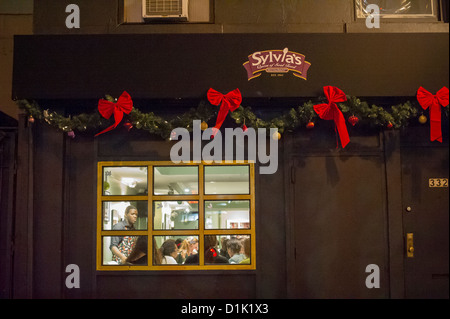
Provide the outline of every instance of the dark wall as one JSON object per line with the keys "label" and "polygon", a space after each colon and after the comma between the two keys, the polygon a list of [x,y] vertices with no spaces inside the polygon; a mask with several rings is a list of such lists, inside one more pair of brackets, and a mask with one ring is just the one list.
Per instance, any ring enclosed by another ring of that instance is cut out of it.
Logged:
{"label": "dark wall", "polygon": [[[425,126],[413,126],[406,130],[381,132],[349,127],[351,142],[345,150],[337,150],[333,124],[326,121],[319,122],[313,130],[300,129],[293,134],[285,133],[279,145],[279,167],[275,175],[256,175],[256,213],[257,271],[117,272],[96,272],[96,191],[97,161],[168,160],[172,143],[133,129],[129,132],[120,128],[96,138],[91,133],[78,133],[74,139],[44,123],[35,122],[30,132],[30,124],[21,119],[19,138],[22,151],[18,166],[19,177],[18,186],[15,241],[14,297],[53,298],[283,298],[290,297],[313,298],[401,298],[405,296],[404,278],[414,278],[416,273],[404,272],[402,204],[401,145],[408,148],[407,163],[419,164],[412,156],[426,159],[425,151],[439,149],[443,152],[442,165],[448,162],[448,124],[443,125],[444,141],[443,145],[429,142],[429,128]],[[366,265],[374,263],[381,267],[382,289],[368,290],[364,285]],[[65,266],[76,263],[80,268],[81,289],[66,289],[65,284]],[[409,174],[411,185],[423,184],[428,175]],[[434,262],[440,267],[439,257],[443,253],[435,248]],[[448,176],[448,170],[442,169],[429,176]],[[431,279],[430,270],[425,269],[420,275]],[[449,238],[445,228],[438,239]],[[414,154],[415,146],[421,146],[422,153]],[[445,212],[442,202],[436,211]],[[408,291],[418,288],[410,285]],[[32,153],[23,152],[31,147]]]}
{"label": "dark wall", "polygon": [[[147,161],[169,160],[170,149],[174,143],[153,137],[143,132],[118,130],[95,139],[90,134],[79,134],[73,139],[44,124],[36,123],[33,129],[34,157],[33,200],[31,221],[33,225],[32,245],[22,251],[16,262],[26,258],[26,252],[34,256],[32,263],[28,259],[28,267],[32,270],[31,297],[36,298],[167,298],[286,298],[285,244],[283,165],[281,161],[277,174],[270,176],[256,178],[256,209],[257,271],[208,271],[172,272],[96,272],[96,233],[97,203],[96,192],[97,160],[143,160]],[[65,266],[76,263],[80,269],[80,289],[66,289],[65,284]],[[15,287],[26,284],[28,279],[24,277],[15,279]],[[18,194],[18,200],[25,199],[25,194]],[[271,197],[270,204],[263,199]],[[16,230],[21,234],[25,228]],[[266,252],[267,246],[272,251]],[[16,297],[22,296],[17,292]]]}

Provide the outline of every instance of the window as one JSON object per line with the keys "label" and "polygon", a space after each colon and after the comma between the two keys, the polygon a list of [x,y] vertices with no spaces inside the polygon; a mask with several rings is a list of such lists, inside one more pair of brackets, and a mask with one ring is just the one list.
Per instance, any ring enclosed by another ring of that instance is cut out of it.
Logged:
{"label": "window", "polygon": [[367,10],[367,6],[372,4],[377,5],[380,9],[380,16],[383,18],[432,18],[437,19],[437,12],[438,2],[435,0],[355,0],[356,8],[357,18],[366,18],[370,14],[371,10]]}
{"label": "window", "polygon": [[174,164],[170,162],[98,162],[98,171],[97,270],[151,270],[256,269],[255,238],[254,163],[212,164]]}
{"label": "window", "polygon": [[180,23],[213,23],[213,6],[211,0],[124,0],[120,18],[124,23],[157,23],[161,24]]}

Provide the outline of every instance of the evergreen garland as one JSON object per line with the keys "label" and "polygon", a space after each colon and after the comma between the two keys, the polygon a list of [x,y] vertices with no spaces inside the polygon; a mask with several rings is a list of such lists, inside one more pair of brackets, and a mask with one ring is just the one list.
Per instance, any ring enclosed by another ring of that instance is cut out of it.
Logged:
{"label": "evergreen garland", "polygon": [[[402,104],[394,105],[387,109],[376,105],[371,105],[353,96],[347,96],[347,102],[337,104],[346,117],[355,116],[360,120],[357,126],[366,126],[382,128],[386,127],[395,129],[399,129],[406,126],[422,112],[417,103],[408,101]],[[158,135],[165,139],[169,137],[172,130],[178,127],[186,128],[191,132],[193,120],[200,120],[206,122],[217,116],[218,108],[213,106],[209,102],[201,101],[197,108],[192,108],[188,111],[172,118],[164,118],[151,112],[145,113],[134,107],[126,119],[134,128],[145,130],[152,134]],[[285,130],[292,131],[298,128],[305,127],[307,123],[320,120],[312,107],[317,103],[309,101],[302,105],[287,111],[283,114],[271,119],[261,119],[248,107],[241,106],[236,110],[228,114],[238,126],[244,123],[249,127],[258,128],[277,128],[282,134]],[[88,114],[84,113],[66,117],[48,109],[42,110],[36,101],[20,100],[16,103],[29,117],[30,121],[41,120],[56,128],[68,133],[75,130],[80,132],[103,128],[111,124],[111,120],[104,119],[98,111]],[[448,117],[448,107],[444,107],[444,114]],[[114,102],[113,98],[107,94],[106,99]]]}

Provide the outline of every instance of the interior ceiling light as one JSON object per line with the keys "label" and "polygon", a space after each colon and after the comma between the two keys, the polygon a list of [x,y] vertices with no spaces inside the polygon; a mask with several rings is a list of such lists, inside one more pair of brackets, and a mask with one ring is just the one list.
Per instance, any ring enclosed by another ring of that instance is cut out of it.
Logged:
{"label": "interior ceiling light", "polygon": [[137,183],[137,181],[133,178],[127,178],[125,177],[121,179],[121,183],[131,188],[132,188],[136,187]]}

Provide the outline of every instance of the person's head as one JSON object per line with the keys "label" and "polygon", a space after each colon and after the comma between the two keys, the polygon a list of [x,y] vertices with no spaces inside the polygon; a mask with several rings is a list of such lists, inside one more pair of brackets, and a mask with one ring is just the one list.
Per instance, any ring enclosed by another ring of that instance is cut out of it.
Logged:
{"label": "person's head", "polygon": [[217,245],[218,242],[217,239],[215,235],[205,235],[204,238],[204,249],[207,250],[211,249],[211,248],[215,249]]}
{"label": "person's head", "polygon": [[231,238],[227,243],[227,251],[230,256],[231,257],[235,255],[235,254],[239,254],[242,247],[241,243],[238,239],[234,238]]}
{"label": "person's head", "polygon": [[222,248],[220,249],[226,251],[227,249],[227,244],[229,240],[229,238],[227,237],[222,237],[221,240],[221,246]]}
{"label": "person's head", "polygon": [[198,239],[196,237],[192,237],[193,236],[186,238],[186,239],[188,243],[188,253],[192,253],[195,250],[199,251],[198,250]]}
{"label": "person's head", "polygon": [[126,261],[130,263],[132,263],[137,259],[147,254],[148,244],[148,237],[146,236],[138,236],[134,247],[132,251],[128,257]]}
{"label": "person's head", "polygon": [[124,216],[130,225],[135,225],[133,224],[137,221],[138,213],[137,208],[131,205],[130,205],[126,207]]}
{"label": "person's head", "polygon": [[160,249],[162,256],[171,256],[175,258],[178,254],[177,247],[174,239],[168,239],[162,244]]}
{"label": "person's head", "polygon": [[246,238],[242,241],[244,252],[245,256],[249,258],[251,254],[250,238],[248,237]]}

